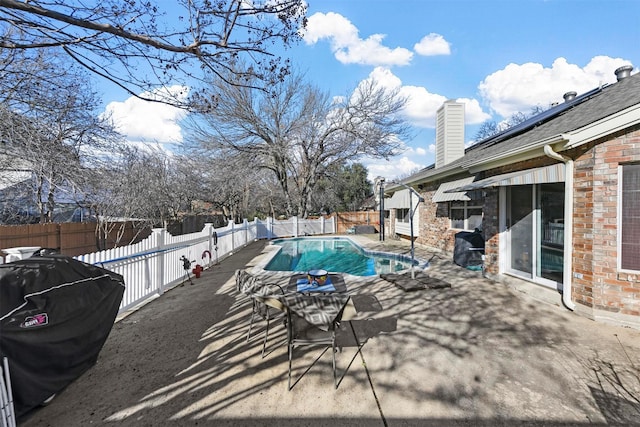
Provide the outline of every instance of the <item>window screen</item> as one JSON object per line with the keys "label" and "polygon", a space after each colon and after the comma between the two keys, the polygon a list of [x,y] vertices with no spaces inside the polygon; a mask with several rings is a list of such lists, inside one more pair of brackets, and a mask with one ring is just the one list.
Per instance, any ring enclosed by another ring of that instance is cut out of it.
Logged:
{"label": "window screen", "polygon": [[621,268],[628,270],[640,270],[640,164],[622,165],[621,235]]}

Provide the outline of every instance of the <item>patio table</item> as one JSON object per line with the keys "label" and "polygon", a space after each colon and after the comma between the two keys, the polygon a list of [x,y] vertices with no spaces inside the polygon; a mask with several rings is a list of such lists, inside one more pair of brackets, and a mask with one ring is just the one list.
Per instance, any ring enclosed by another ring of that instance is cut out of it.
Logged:
{"label": "patio table", "polygon": [[302,286],[307,279],[307,274],[295,274],[291,276],[288,284],[285,289],[285,292],[290,293],[302,292],[307,293],[347,293],[347,288],[343,277],[341,274],[329,273],[327,281],[324,285],[316,287],[308,286]]}
{"label": "patio table", "polygon": [[[352,304],[344,280],[340,274],[329,274],[329,278],[324,286],[319,286],[315,292],[313,288],[302,286],[301,280],[307,277],[303,274],[296,274],[291,277],[285,295],[278,297],[289,310],[303,318],[309,323],[324,331],[328,331],[337,317],[345,310],[351,315],[356,312]],[[343,314],[343,320],[348,320]],[[298,289],[304,290],[298,293]]]}

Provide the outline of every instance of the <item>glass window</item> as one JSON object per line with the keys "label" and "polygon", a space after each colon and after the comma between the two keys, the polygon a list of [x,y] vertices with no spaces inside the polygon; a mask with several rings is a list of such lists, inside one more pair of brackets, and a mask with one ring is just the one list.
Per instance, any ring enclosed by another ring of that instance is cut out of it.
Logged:
{"label": "glass window", "polygon": [[620,267],[626,270],[640,270],[640,164],[622,165],[622,179],[620,215],[621,230],[620,231],[621,252]]}
{"label": "glass window", "polygon": [[409,213],[410,209],[396,209],[396,221],[399,222],[408,223],[410,222]]}
{"label": "glass window", "polygon": [[467,202],[463,201],[453,201],[450,206],[450,212],[451,228],[455,229],[472,230],[476,228],[481,229],[482,227],[482,206],[476,205],[480,202],[472,201]]}

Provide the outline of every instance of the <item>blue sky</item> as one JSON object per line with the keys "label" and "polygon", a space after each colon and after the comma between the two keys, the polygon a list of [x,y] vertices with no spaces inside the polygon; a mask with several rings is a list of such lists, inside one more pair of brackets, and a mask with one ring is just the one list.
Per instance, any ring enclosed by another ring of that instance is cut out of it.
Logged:
{"label": "blue sky", "polygon": [[[381,175],[390,178],[406,175],[434,162],[434,113],[446,99],[455,99],[465,102],[466,119],[465,138],[470,144],[479,126],[485,119],[500,121],[519,111],[527,113],[536,105],[547,109],[552,102],[562,102],[562,95],[568,91],[585,92],[601,84],[615,82],[614,70],[622,65],[639,66],[640,59],[640,0],[505,0],[487,1],[455,0],[309,0],[309,23],[302,42],[284,52],[298,69],[306,73],[310,81],[334,95],[347,95],[362,80],[372,78],[389,87],[397,87],[410,99],[404,114],[414,127],[414,139],[405,142],[406,150],[396,158],[385,160],[360,159],[369,169],[370,178]],[[166,106],[144,103],[105,85],[103,90],[106,107],[130,140],[163,143],[180,142],[183,136],[178,122],[182,113]]]}

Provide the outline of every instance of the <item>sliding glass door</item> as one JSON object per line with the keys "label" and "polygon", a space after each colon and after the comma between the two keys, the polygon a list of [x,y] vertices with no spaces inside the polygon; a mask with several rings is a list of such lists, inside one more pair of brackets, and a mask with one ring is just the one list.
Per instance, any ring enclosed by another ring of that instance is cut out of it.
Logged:
{"label": "sliding glass door", "polygon": [[509,228],[510,244],[510,269],[524,276],[531,278],[533,259],[533,228],[534,224],[533,217],[533,186],[516,186],[514,187],[509,187],[509,196],[510,203],[507,205],[509,210],[507,223]]}
{"label": "sliding glass door", "polygon": [[564,183],[554,183],[552,184],[542,184],[538,186],[539,194],[538,193],[540,219],[538,228],[539,242],[539,261],[537,271],[537,276],[551,281],[555,283],[562,283],[563,277],[564,243]]}
{"label": "sliding glass door", "polygon": [[506,235],[507,239],[506,250],[507,261],[506,266],[508,272],[551,287],[561,288],[563,277],[564,239],[564,183],[547,183],[534,185],[511,186],[506,188]]}

